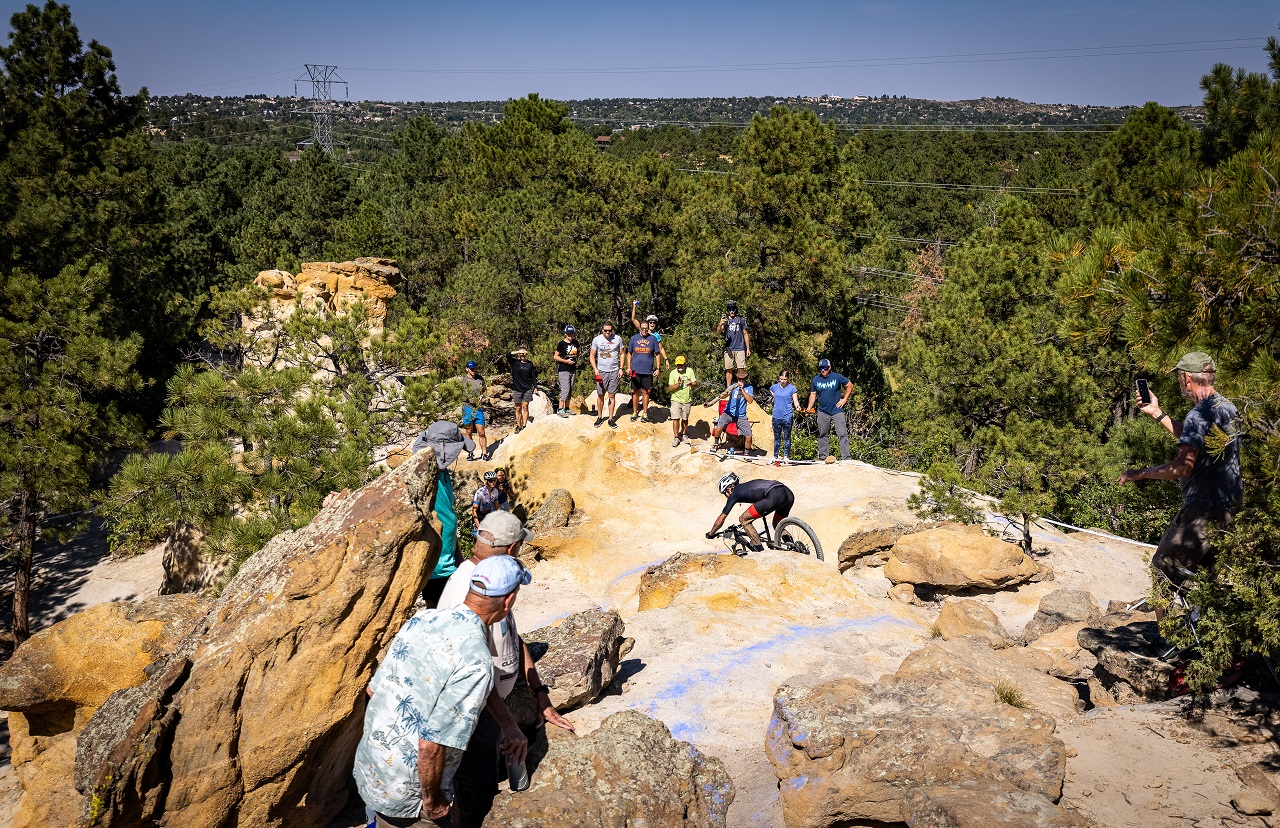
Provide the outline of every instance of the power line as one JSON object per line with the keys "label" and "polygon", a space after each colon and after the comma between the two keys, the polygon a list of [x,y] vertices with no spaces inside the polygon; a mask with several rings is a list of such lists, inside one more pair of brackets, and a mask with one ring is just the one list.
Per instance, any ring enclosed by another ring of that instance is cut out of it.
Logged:
{"label": "power line", "polygon": [[962,190],[1027,193],[1062,195],[1082,195],[1078,190],[1066,188],[1031,187],[992,185],[964,184],[861,179],[859,183],[881,186],[891,186],[949,190]]}

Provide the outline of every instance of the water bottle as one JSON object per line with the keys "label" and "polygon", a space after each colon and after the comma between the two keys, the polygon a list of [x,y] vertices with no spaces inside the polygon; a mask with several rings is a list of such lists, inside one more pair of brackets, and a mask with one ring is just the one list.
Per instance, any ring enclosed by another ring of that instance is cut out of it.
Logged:
{"label": "water bottle", "polygon": [[528,789],[531,781],[524,762],[516,762],[508,756],[507,765],[507,769],[509,786],[509,790],[513,792],[521,792]]}

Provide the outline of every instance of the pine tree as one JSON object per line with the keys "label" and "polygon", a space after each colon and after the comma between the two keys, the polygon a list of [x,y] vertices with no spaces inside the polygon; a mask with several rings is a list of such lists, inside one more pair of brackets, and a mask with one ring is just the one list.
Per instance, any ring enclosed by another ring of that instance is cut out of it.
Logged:
{"label": "pine tree", "polygon": [[[20,642],[30,634],[28,607],[34,552],[40,540],[66,536],[78,523],[62,517],[88,505],[91,475],[107,449],[136,438],[137,425],[120,412],[120,401],[140,386],[135,367],[142,339],[133,329],[151,330],[156,297],[144,295],[151,269],[141,265],[148,207],[142,158],[146,147],[137,124],[143,98],[120,96],[110,52],[95,41],[84,49],[67,7],[50,2],[42,8],[31,5],[11,18],[10,45],[0,50],[0,224],[0,494],[4,503],[3,548],[15,564],[14,637]],[[127,276],[139,276],[139,284],[129,285]]]}

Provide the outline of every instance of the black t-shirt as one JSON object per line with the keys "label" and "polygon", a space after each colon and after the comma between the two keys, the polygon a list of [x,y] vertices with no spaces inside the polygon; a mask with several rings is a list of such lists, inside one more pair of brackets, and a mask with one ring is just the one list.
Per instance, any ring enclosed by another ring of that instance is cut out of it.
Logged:
{"label": "black t-shirt", "polygon": [[757,503],[764,499],[771,491],[778,487],[785,487],[782,482],[774,480],[758,479],[739,483],[735,486],[731,495],[728,499],[722,513],[727,516],[733,507],[740,503]]}
{"label": "black t-shirt", "polygon": [[556,344],[556,354],[562,358],[571,360],[573,364],[569,365],[557,361],[556,366],[557,370],[563,372],[573,372],[577,370],[580,351],[579,343],[575,338],[568,342],[562,340]]}
{"label": "black t-shirt", "polygon": [[537,367],[530,361],[521,361],[514,357],[510,357],[509,360],[512,377],[512,390],[522,393],[535,390],[537,383]]}

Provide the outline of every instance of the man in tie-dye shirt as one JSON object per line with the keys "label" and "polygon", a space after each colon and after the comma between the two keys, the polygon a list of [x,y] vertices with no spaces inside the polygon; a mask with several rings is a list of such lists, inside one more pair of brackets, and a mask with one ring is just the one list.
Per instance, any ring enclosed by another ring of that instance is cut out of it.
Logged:
{"label": "man in tie-dye shirt", "polygon": [[452,778],[492,687],[493,664],[486,640],[486,627],[507,617],[520,586],[531,581],[528,571],[514,557],[497,556],[478,563],[471,577],[471,588],[463,604],[451,609],[426,609],[412,616],[395,636],[370,685],[371,696],[366,709],[363,734],[356,753],[354,775],[361,798],[376,812],[378,828],[420,828],[451,825]]}

